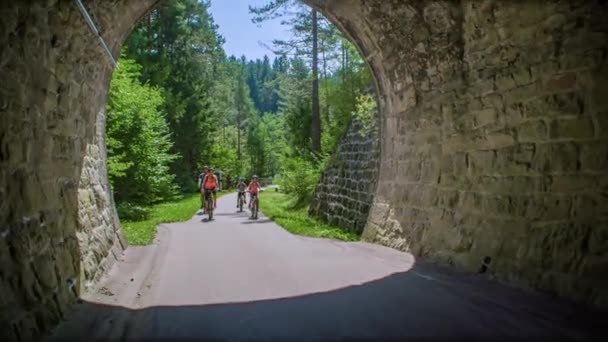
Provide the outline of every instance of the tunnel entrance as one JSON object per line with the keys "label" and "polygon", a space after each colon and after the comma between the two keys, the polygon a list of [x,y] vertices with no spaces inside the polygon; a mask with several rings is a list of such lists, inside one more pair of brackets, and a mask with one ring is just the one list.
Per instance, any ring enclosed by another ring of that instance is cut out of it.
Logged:
{"label": "tunnel entrance", "polygon": [[[477,272],[481,258],[492,257],[491,273],[502,279],[528,287],[541,288],[574,300],[605,308],[608,296],[603,281],[606,265],[608,218],[605,175],[608,169],[606,79],[607,38],[606,5],[600,1],[508,2],[308,1],[341,29],[361,51],[371,70],[379,97],[380,158],[378,184],[363,235],[368,240]],[[0,70],[5,81],[0,86],[0,223],[0,289],[3,295],[0,330],[23,335],[50,328],[76,299],[71,289],[83,269],[80,253],[88,253],[92,264],[103,265],[120,246],[119,229],[93,239],[85,252],[78,244],[80,198],[78,192],[86,165],[104,165],[98,140],[112,67],[102,56],[103,52],[72,1],[62,0],[43,3],[31,1],[1,3]],[[85,2],[114,56],[134,26],[158,1],[95,0]],[[95,214],[105,205],[108,214],[92,215],[89,220],[105,220],[112,227],[113,207],[103,171],[93,176],[87,203]]]}

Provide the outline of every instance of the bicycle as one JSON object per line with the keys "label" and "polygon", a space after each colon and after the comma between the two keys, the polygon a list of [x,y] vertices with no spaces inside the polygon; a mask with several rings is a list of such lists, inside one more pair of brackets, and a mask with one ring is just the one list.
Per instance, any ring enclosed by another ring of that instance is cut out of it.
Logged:
{"label": "bicycle", "polygon": [[238,204],[239,212],[243,212],[244,199],[245,193],[246,192],[238,192]]}
{"label": "bicycle", "polygon": [[205,191],[206,210],[208,215],[208,219],[211,220],[213,219],[214,204],[213,197],[213,190],[205,190]]}
{"label": "bicycle", "polygon": [[250,197],[251,207],[251,219],[258,219],[259,204],[259,200],[257,192],[256,194],[251,193],[251,199]]}

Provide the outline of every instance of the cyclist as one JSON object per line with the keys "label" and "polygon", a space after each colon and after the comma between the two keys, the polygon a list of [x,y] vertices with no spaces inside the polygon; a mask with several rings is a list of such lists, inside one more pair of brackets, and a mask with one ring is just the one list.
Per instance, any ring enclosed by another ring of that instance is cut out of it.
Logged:
{"label": "cyclist", "polygon": [[[248,207],[251,208],[251,205],[255,196],[257,196],[259,192],[261,189],[261,187],[259,183],[257,175],[252,175],[252,179],[247,188],[247,190],[250,194],[250,202]],[[259,197],[258,199],[258,206],[259,204]]]}
{"label": "cyclist", "polygon": [[216,192],[218,188],[218,181],[217,176],[213,173],[214,169],[210,166],[207,171],[207,173],[203,179],[202,185],[202,189],[203,197],[206,192],[207,191],[211,191],[212,193],[214,204],[214,208],[216,208]]}
{"label": "cyclist", "polygon": [[200,198],[201,200],[201,205],[200,209],[203,210],[204,210],[204,203],[205,201],[204,196],[204,192],[202,188],[203,183],[209,168],[208,166],[204,166],[201,174],[199,174],[198,179],[198,189],[201,194]]}
{"label": "cyclist", "polygon": [[237,209],[239,205],[239,200],[241,197],[242,196],[245,204],[247,203],[245,195],[245,190],[246,192],[247,185],[244,181],[244,179],[243,177],[239,177],[238,180],[239,181],[237,185],[236,186],[238,192],[237,199]]}

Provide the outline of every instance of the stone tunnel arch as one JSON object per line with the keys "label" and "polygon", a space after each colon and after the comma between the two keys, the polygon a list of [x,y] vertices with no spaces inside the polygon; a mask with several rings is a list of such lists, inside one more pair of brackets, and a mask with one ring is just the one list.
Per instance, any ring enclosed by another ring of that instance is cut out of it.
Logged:
{"label": "stone tunnel arch", "polygon": [[[603,1],[499,2],[454,1],[306,0],[346,32],[358,48],[372,71],[380,103],[381,167],[374,203],[363,235],[366,239],[475,271],[486,257],[491,257],[490,272],[502,279],[526,286],[549,290],[562,296],[600,306],[608,306],[608,293],[604,277],[608,264],[608,220],[607,179],[608,165],[607,38],[606,5]],[[118,227],[108,191],[103,159],[103,111],[112,68],[71,0],[2,2],[0,6],[0,69],[3,81],[0,86],[0,293],[0,331],[23,338],[49,328],[73,304],[80,279],[95,279],[121,249]],[[91,0],[85,2],[115,55],[138,20],[159,1]]]}

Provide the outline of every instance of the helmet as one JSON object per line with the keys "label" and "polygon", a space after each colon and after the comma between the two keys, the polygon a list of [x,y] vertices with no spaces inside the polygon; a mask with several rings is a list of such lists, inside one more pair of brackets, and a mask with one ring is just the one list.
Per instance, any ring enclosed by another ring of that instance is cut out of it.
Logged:
{"label": "helmet", "polygon": [[214,171],[214,168],[212,167],[208,167],[208,170],[213,171]]}
{"label": "helmet", "polygon": [[252,178],[256,179],[259,177],[257,175],[253,175]]}
{"label": "helmet", "polygon": [[205,170],[210,168],[209,167],[205,165],[206,166],[203,166],[204,171]]}
{"label": "helmet", "polygon": [[243,179],[244,181],[244,177],[240,176],[239,178],[238,176],[238,180],[242,181]]}

